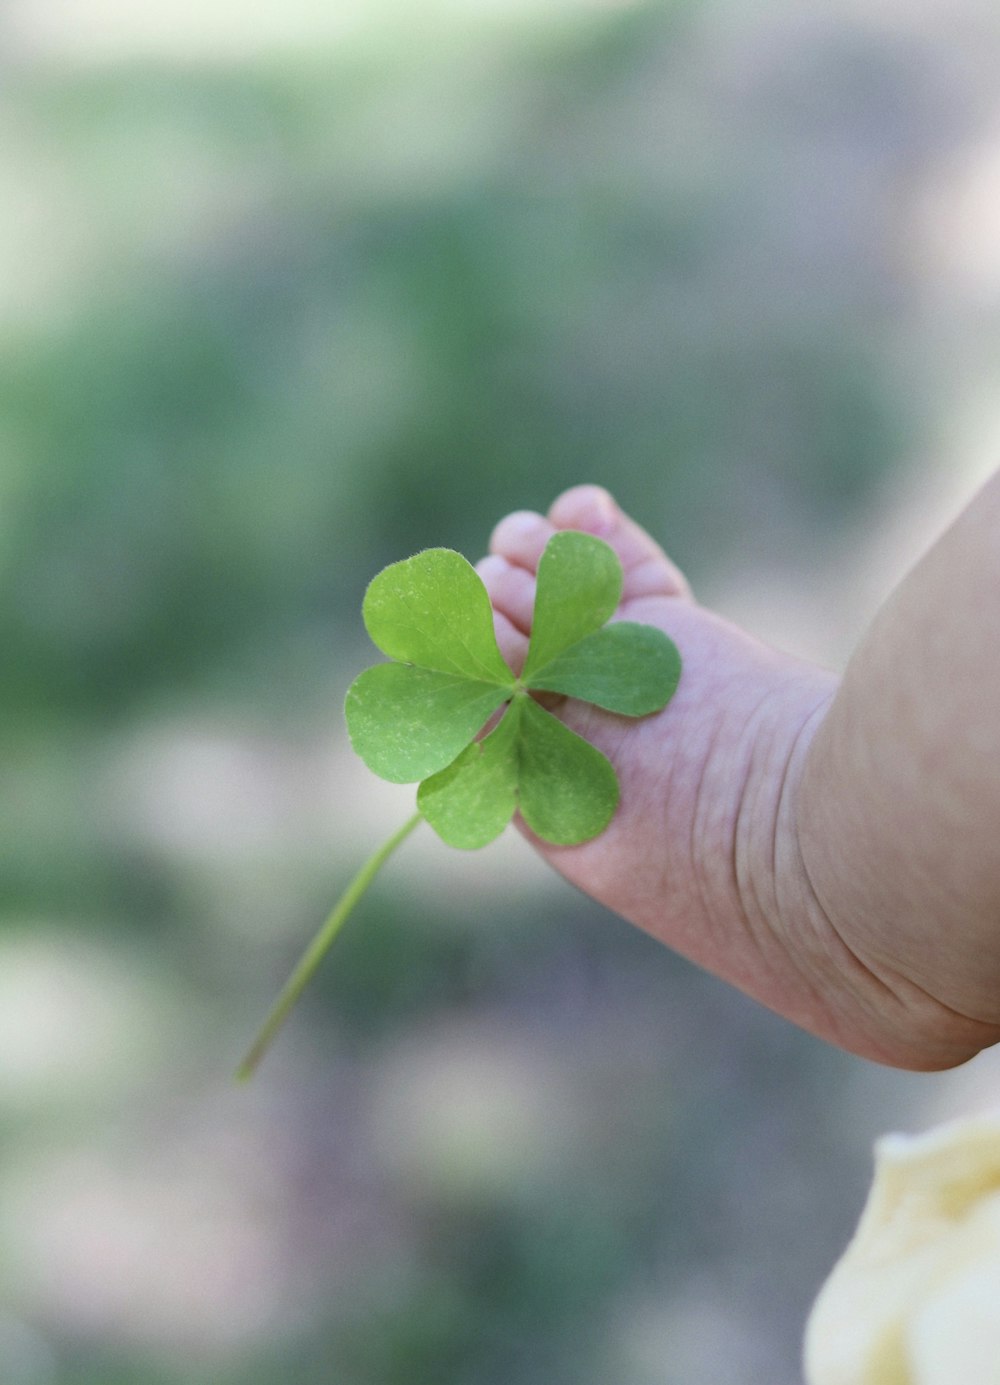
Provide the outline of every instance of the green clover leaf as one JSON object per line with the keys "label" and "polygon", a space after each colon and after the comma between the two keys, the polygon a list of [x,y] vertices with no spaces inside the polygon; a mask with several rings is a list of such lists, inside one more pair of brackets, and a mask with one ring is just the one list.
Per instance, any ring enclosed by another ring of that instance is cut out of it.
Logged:
{"label": "green clover leaf", "polygon": [[345,714],[353,748],[376,775],[396,783],[418,782],[417,813],[378,849],[355,876],[285,984],[238,1072],[249,1077],[349,915],[382,866],[418,823],[425,820],[448,845],[475,849],[497,838],[517,811],[538,838],[567,846],[591,839],[606,829],[620,801],[616,771],[604,755],[539,704],[532,693],[561,693],[626,717],[643,717],[664,707],[677,687],[682,663],[674,644],[657,628],[624,621],[608,624],[621,599],[622,571],[614,550],[594,536],[565,530],[550,538],[539,562],[531,636],[523,672],[517,678],[504,660],[496,642],[490,598],[475,569],[456,551],[432,548],[386,568],[368,586],[362,613],[372,641],[391,660],[362,672],[347,691]]}
{"label": "green clover leaf", "polygon": [[[346,718],[352,745],[371,770],[392,782],[420,782],[417,798],[419,811],[447,844],[468,849],[485,845],[501,833],[517,809],[538,837],[561,845],[577,844],[604,831],[617,807],[619,791],[614,769],[604,756],[537,703],[532,692],[563,693],[625,716],[642,716],[664,707],[678,684],[681,660],[669,638],[656,628],[627,622],[605,625],[621,601],[622,571],[615,552],[598,537],[566,530],[550,538],[539,563],[531,638],[523,672],[515,679],[496,645],[489,595],[474,569],[460,554],[446,549],[430,549],[383,570],[368,588],[362,614],[375,645],[397,662],[375,666],[356,678],[347,695]],[[482,740],[476,738],[491,717],[503,706],[501,721]]]}

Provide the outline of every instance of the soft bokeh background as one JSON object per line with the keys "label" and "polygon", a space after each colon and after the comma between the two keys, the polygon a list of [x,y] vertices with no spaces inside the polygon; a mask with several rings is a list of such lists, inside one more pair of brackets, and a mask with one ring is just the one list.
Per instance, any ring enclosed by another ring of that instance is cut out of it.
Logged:
{"label": "soft bokeh background", "polygon": [[1000,457],[1000,11],[991,0],[657,0],[243,0],[7,0],[0,11],[0,922],[0,1380],[13,1385],[796,1385],[802,1319],[854,1223],[869,1178],[871,1138],[987,1104],[1000,1088],[993,1055],[942,1077],[902,1075],[829,1051],[546,877],[517,836],[466,857],[417,834],[376,889],[253,1085],[237,1089],[230,1072],[275,989],[349,873],[410,811],[411,795],[373,781],[346,748],[340,709],[346,684],[370,659],[358,612],[364,585],[379,566],[432,543],[480,554],[496,518],[585,478],[608,484],[688,569],[701,596],[783,646],[838,665],[886,591]]}

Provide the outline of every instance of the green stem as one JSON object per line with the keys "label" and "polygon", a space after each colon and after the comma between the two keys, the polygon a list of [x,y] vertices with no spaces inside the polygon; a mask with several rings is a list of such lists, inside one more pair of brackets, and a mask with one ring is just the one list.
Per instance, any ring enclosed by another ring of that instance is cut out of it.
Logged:
{"label": "green stem", "polygon": [[252,1076],[269,1045],[313,975],[348,917],[387,860],[423,819],[419,811],[372,855],[354,877],[307,948],[272,1007],[247,1054],[237,1070],[237,1079],[244,1082]]}

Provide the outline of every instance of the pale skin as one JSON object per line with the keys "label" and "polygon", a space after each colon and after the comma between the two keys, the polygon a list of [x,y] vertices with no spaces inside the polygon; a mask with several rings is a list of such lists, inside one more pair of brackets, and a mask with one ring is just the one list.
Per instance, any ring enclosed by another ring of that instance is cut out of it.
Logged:
{"label": "pale skin", "polygon": [[625,575],[619,617],[659,626],[678,644],[684,664],[680,688],[663,712],[635,722],[568,700],[554,707],[557,714],[611,758],[623,787],[619,811],[603,835],[576,847],[533,846],[570,882],[648,933],[816,1035],[865,1058],[915,1071],[951,1068],[1000,1040],[1000,471],[895,590],[841,676],[773,650],[696,602],[684,577],[659,546],[598,486],[577,486],[559,496],[546,516],[518,511],[499,522],[479,570],[492,598],[500,647],[515,669],[523,659],[531,620],[536,564],[547,539],[558,528],[599,534],[619,553]]}

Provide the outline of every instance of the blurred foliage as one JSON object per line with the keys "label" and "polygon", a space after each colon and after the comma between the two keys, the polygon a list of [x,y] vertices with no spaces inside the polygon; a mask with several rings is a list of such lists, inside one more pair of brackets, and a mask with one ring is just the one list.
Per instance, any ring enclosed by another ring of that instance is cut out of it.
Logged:
{"label": "blurred foliage", "polygon": [[[129,69],[35,76],[5,97],[69,179],[97,245],[94,283],[70,313],[29,333],[10,333],[0,357],[0,404],[4,449],[0,694],[9,718],[108,720],[171,692],[238,684],[243,699],[298,700],[323,677],[321,646],[356,628],[357,596],[376,567],[425,545],[444,542],[476,555],[496,518],[511,507],[545,507],[558,490],[582,478],[605,481],[641,516],[666,517],[677,558],[699,569],[706,541],[747,543],[745,506],[761,480],[821,534],[841,520],[899,448],[899,422],[866,318],[828,322],[829,306],[761,304],[761,316],[747,319],[747,286],[719,284],[748,230],[725,150],[707,145],[703,168],[651,189],[615,140],[615,115],[650,80],[650,45],[671,81],[670,28],[684,22],[655,6],[608,17],[562,47],[515,45],[490,60],[480,96],[494,122],[484,149],[436,170],[434,121],[421,140],[423,82],[452,81],[456,118],[470,119],[460,51],[432,64],[426,51],[259,73]],[[355,147],[380,119],[403,123],[394,98],[418,127],[412,172],[392,144]]]}
{"label": "blurred foliage", "polygon": [[[561,20],[375,20],[339,44],[248,61],[11,64],[0,102],[20,160],[0,172],[43,208],[37,248],[28,232],[8,288],[23,274],[27,304],[0,317],[0,808],[5,840],[0,902],[10,920],[66,918],[86,931],[137,938],[186,990],[185,1011],[247,1030],[288,959],[291,932],[325,913],[339,849],[211,851],[203,861],[123,825],[115,778],[125,735],[176,715],[307,742],[340,727],[339,696],[364,661],[360,596],[378,567],[427,545],[451,545],[475,558],[505,510],[547,506],[559,490],[582,479],[606,483],[697,578],[723,553],[748,569],[777,549],[811,551],[831,541],[902,453],[919,411],[894,379],[899,287],[850,225],[800,226],[790,205],[797,99],[740,117],[705,48],[702,5],[567,6]],[[581,1136],[556,1178],[466,1200],[385,1183],[373,1194],[407,1246],[399,1265],[373,1235],[346,1302],[328,1300],[323,1277],[338,1255],[306,1244],[325,1206],[304,1186],[296,1247],[320,1279],[263,1346],[219,1352],[123,1345],[21,1303],[53,1341],[54,1368],[9,1373],[12,1385],[223,1385],[334,1381],[339,1385],[633,1385],[704,1377],[633,1373],[612,1345],[622,1303],[702,1275],[778,1342],[757,1377],[720,1368],[714,1380],[793,1379],[797,1325],[838,1235],[851,1190],[818,1214],[794,1171],[823,1158],[839,1061],[580,901],[541,901],[521,918],[488,884],[477,898],[379,887],[305,1007],[301,1030],[330,1045],[329,1081],[367,1084],[438,1017],[499,1024],[560,1053]],[[282,1121],[307,1160],[345,1136],[328,1097],[305,1084]],[[234,923],[261,881],[285,897],[291,931],[266,944]],[[358,1110],[351,1164],[373,1158]],[[818,154],[799,199],[828,179]],[[809,1215],[815,1243],[790,1246]],[[184,1088],[190,1051],[166,1085]]]}

